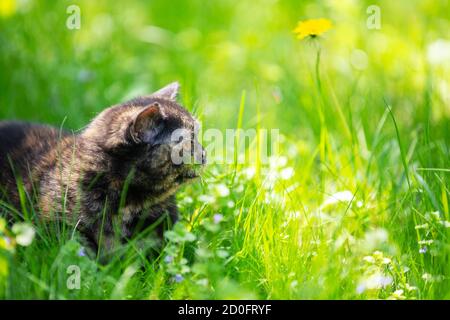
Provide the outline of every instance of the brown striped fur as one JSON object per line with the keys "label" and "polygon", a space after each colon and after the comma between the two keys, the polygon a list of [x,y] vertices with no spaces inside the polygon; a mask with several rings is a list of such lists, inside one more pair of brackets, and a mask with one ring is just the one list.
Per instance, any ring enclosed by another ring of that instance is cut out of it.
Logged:
{"label": "brown striped fur", "polygon": [[[0,198],[20,209],[20,202],[17,181],[23,181],[24,189],[29,196],[38,194],[35,200],[41,219],[58,220],[64,216],[86,236],[97,250],[98,245],[110,254],[118,240],[130,239],[136,232],[149,226],[165,214],[172,221],[177,220],[177,208],[174,195],[179,186],[197,176],[191,165],[176,165],[171,161],[170,154],[175,143],[170,136],[174,129],[181,128],[194,132],[195,120],[187,111],[174,101],[179,87],[174,83],[147,97],[141,97],[104,110],[79,134],[64,132],[50,126],[18,122],[0,122]],[[201,158],[204,164],[205,158],[204,151],[194,137],[190,143],[200,146]]]}

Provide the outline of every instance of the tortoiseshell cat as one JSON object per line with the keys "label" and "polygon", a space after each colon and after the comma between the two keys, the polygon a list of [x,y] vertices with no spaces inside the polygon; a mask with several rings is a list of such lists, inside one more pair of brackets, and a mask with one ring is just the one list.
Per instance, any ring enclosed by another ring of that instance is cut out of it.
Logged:
{"label": "tortoiseshell cat", "polygon": [[[173,161],[172,154],[187,152],[201,164],[206,164],[205,152],[196,139],[196,119],[175,101],[179,88],[178,83],[172,83],[151,95],[138,98],[104,110],[79,134],[61,133],[59,129],[44,125],[16,122],[0,122],[0,197],[20,209],[20,197],[17,184],[19,176],[28,195],[38,194],[36,203],[42,219],[55,220],[62,219],[63,213],[90,242],[95,251],[99,247],[107,253],[113,252],[118,237],[121,241],[130,238],[137,232],[146,228],[164,215],[174,222],[177,218],[177,207],[175,201],[175,192],[180,185],[197,177],[197,171],[193,165]],[[173,134],[176,129],[182,129],[189,134],[174,142]],[[158,232],[161,237],[163,231],[160,227]]]}

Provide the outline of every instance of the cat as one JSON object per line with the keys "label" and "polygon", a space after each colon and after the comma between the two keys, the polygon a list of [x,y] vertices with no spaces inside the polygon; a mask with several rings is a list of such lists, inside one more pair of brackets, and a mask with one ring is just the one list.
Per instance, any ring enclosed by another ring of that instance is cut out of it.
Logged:
{"label": "cat", "polygon": [[[176,222],[178,215],[175,194],[180,186],[197,178],[200,170],[206,163],[205,151],[197,139],[198,123],[190,113],[176,102],[180,84],[174,82],[148,96],[140,97],[104,110],[99,114],[79,133],[69,133],[50,126],[12,121],[0,122],[0,198],[20,209],[21,202],[20,183],[28,196],[36,194],[35,200],[40,219],[47,221],[68,220],[87,240],[94,251],[109,254],[120,244],[161,219],[167,218],[169,223]],[[160,238],[164,229],[160,226],[157,231]]]}

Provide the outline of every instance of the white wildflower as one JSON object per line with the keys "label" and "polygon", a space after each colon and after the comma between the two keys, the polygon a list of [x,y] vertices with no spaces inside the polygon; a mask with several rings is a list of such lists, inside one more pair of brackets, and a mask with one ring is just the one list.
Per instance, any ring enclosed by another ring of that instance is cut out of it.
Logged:
{"label": "white wildflower", "polygon": [[[362,248],[363,249],[370,252],[371,251],[377,248],[378,248],[387,242],[388,238],[388,234],[386,230],[381,228],[379,228],[366,232],[364,239],[361,244]],[[373,254],[376,255],[376,252]]]}
{"label": "white wildflower", "polygon": [[367,290],[380,289],[384,288],[391,284],[393,281],[392,277],[384,275],[381,273],[377,272],[362,280],[360,282],[357,288],[357,293],[361,293]]}
{"label": "white wildflower", "polygon": [[281,170],[280,175],[280,176],[283,180],[287,180],[291,178],[294,174],[294,169],[292,167],[288,167]]}
{"label": "white wildflower", "polygon": [[376,262],[375,258],[372,256],[365,256],[363,259],[365,262],[372,263],[372,264]]}
{"label": "white wildflower", "polygon": [[404,291],[401,289],[394,291],[390,297],[388,298],[390,299],[399,300],[403,300],[407,298],[403,295]]}
{"label": "white wildflower", "polygon": [[193,203],[193,201],[192,197],[188,196],[187,196],[182,200],[186,203],[190,203],[189,204]]}
{"label": "white wildflower", "polygon": [[407,291],[413,291],[417,290],[417,287],[413,286],[409,285],[411,284],[406,283],[405,287]]}
{"label": "white wildflower", "polygon": [[288,160],[287,157],[283,156],[271,156],[270,159],[270,167],[273,168],[281,168],[286,166]]}
{"label": "white wildflower", "polygon": [[430,281],[434,278],[433,277],[432,275],[428,273],[424,273],[422,276],[422,279],[426,281]]}
{"label": "white wildflower", "polygon": [[446,228],[450,228],[450,221],[447,221],[446,220],[438,222],[441,224]]}
{"label": "white wildflower", "polygon": [[249,167],[243,170],[244,175],[246,178],[246,179],[250,180],[255,176],[256,172],[256,171],[255,167],[251,166],[252,167]]}
{"label": "white wildflower", "polygon": [[435,65],[445,64],[449,64],[450,58],[450,41],[442,39],[438,39],[427,46],[427,59],[430,64]]}
{"label": "white wildflower", "polygon": [[297,280],[293,280],[295,281],[292,281],[290,285],[291,289],[295,289],[298,285],[298,281]]}
{"label": "white wildflower", "polygon": [[228,187],[224,184],[219,184],[215,186],[215,190],[219,197],[227,197],[230,193],[230,191]]}
{"label": "white wildflower", "polygon": [[353,198],[353,193],[347,190],[339,192],[338,192],[330,196],[322,203],[321,208],[322,209],[331,205],[341,202],[350,202]]}
{"label": "white wildflower", "polygon": [[422,240],[418,242],[420,245],[430,245],[435,241],[431,239],[427,240]]}
{"label": "white wildflower", "polygon": [[215,198],[213,196],[209,195],[200,195],[198,198],[199,201],[207,204],[210,204],[215,202]]}

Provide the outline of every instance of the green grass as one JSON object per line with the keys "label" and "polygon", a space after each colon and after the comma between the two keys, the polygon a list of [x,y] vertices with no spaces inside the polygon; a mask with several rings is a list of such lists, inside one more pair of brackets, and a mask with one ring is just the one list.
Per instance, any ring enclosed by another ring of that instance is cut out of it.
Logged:
{"label": "green grass", "polygon": [[[166,233],[165,247],[150,260],[144,254],[154,243],[144,235],[123,247],[123,253],[104,266],[94,257],[82,256],[79,235],[68,225],[46,225],[35,219],[38,212],[27,204],[27,194],[22,194],[22,208],[13,209],[8,203],[0,202],[0,215],[8,211],[27,216],[37,234],[31,244],[8,249],[4,236],[15,237],[10,226],[0,227],[0,299],[82,299],[191,299],[206,298],[311,299],[365,299],[369,298],[450,299],[450,227],[449,198],[450,150],[448,62],[430,58],[430,45],[449,36],[448,1],[378,1],[382,16],[382,30],[368,30],[365,24],[368,1],[318,3],[314,1],[179,1],[137,2],[77,1],[82,15],[81,29],[73,32],[65,27],[66,7],[73,2],[30,1],[28,6],[19,6],[10,15],[0,14],[0,119],[20,119],[44,122],[78,131],[102,109],[136,95],[148,93],[176,79],[182,83],[181,102],[202,120],[203,128],[256,128],[259,134],[244,152],[256,159],[250,163],[226,165],[211,163],[198,183],[183,188],[178,197],[182,220]],[[316,46],[295,39],[292,31],[298,20],[319,17],[330,18],[335,26],[320,40],[321,52],[319,61]],[[262,146],[260,130],[278,128],[282,136],[278,157],[265,164],[256,155]],[[80,290],[69,290],[67,268],[74,264],[81,269]]]}

